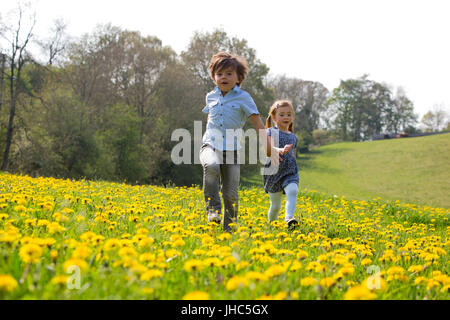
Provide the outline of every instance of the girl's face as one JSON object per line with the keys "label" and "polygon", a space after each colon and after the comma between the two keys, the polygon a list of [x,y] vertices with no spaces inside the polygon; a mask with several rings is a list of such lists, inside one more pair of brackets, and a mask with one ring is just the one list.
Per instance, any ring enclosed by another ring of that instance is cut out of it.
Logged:
{"label": "girl's face", "polygon": [[287,129],[289,126],[293,121],[293,116],[294,116],[290,107],[288,106],[282,106],[277,108],[275,114],[273,118],[274,121],[280,129]]}
{"label": "girl's face", "polygon": [[234,68],[230,67],[225,69],[217,71],[218,72],[214,74],[214,81],[224,95],[234,87],[238,81],[238,76]]}

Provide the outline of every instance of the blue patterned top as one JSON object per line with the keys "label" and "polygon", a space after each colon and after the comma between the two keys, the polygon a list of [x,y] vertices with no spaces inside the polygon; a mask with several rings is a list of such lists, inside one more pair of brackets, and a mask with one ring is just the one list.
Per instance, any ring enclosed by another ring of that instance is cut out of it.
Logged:
{"label": "blue patterned top", "polygon": [[[293,147],[290,152],[281,156],[282,160],[279,165],[278,169],[271,163],[270,158],[266,157],[266,163],[264,167],[264,173],[263,177],[264,189],[266,193],[274,193],[282,191],[284,194],[284,187],[291,183],[299,184],[298,166],[295,157],[294,150],[297,146],[298,140],[295,134],[283,132],[276,127],[267,128],[267,134],[273,137],[275,147],[283,148],[286,144],[293,144]],[[277,138],[279,138],[279,142],[277,144]]]}

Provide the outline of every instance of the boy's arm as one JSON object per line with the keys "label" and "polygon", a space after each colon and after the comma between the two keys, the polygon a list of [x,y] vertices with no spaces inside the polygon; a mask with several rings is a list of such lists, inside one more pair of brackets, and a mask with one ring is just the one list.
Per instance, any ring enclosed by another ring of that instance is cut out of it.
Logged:
{"label": "boy's arm", "polygon": [[257,114],[253,114],[249,116],[249,119],[253,126],[257,131],[260,138],[260,141],[262,141],[268,157],[270,157],[271,153],[271,145],[270,136],[267,135],[266,129],[262,121],[261,117]]}

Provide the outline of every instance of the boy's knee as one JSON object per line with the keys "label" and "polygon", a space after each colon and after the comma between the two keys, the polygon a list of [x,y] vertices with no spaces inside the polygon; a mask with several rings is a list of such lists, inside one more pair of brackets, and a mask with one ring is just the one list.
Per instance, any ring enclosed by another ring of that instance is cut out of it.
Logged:
{"label": "boy's knee", "polygon": [[210,176],[219,176],[220,174],[220,165],[218,164],[204,164],[203,167],[205,175]]}
{"label": "boy's knee", "polygon": [[231,202],[237,202],[238,200],[238,193],[233,191],[224,191],[223,193],[223,197],[224,201]]}

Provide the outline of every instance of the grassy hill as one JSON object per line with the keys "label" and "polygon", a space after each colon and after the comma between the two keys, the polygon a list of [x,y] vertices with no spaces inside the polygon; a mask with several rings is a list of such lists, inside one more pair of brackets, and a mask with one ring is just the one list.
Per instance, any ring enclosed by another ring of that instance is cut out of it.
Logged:
{"label": "grassy hill", "polygon": [[[323,193],[344,196],[350,199],[368,200],[377,197],[389,200],[450,208],[450,133],[432,136],[353,143],[355,142],[333,144],[316,149],[307,154],[300,155],[298,161],[300,172],[300,188],[313,189]],[[262,185],[261,177],[257,174],[242,179],[244,185]]]}

